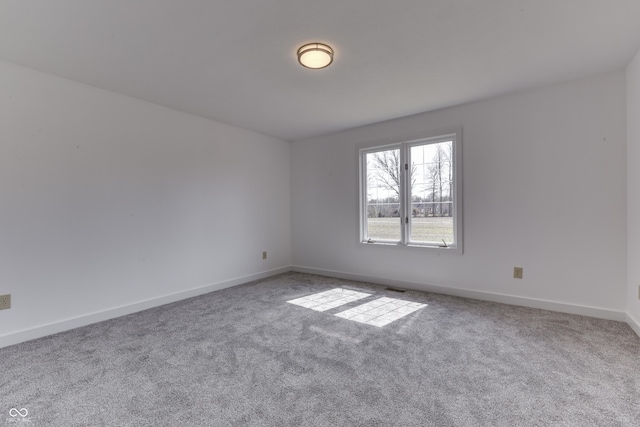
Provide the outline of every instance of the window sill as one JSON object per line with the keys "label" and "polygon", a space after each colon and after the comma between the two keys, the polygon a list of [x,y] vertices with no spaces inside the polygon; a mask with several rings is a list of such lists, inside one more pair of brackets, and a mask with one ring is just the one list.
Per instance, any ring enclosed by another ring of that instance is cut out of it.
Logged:
{"label": "window sill", "polygon": [[441,246],[410,244],[405,244],[394,242],[383,242],[385,241],[374,242],[360,241],[358,244],[363,247],[394,248],[404,248],[408,250],[422,250],[439,254],[451,254],[462,255],[463,253],[462,248],[457,246],[446,246],[448,247]]}

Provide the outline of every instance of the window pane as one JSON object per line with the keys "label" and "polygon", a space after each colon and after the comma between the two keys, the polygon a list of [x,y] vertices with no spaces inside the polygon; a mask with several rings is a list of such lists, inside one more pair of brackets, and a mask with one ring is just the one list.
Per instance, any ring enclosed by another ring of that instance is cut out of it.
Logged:
{"label": "window pane", "polygon": [[367,217],[367,238],[376,241],[394,241],[399,242],[401,238],[400,181],[400,149],[390,149],[366,154],[367,189],[366,187],[367,201],[366,209]]}
{"label": "window pane", "polygon": [[448,245],[454,244],[453,199],[454,184],[453,179],[453,141],[447,141],[431,144],[412,146],[410,150],[411,171],[410,182],[411,211],[410,220],[410,241],[417,243],[429,243],[442,245],[444,241]]}

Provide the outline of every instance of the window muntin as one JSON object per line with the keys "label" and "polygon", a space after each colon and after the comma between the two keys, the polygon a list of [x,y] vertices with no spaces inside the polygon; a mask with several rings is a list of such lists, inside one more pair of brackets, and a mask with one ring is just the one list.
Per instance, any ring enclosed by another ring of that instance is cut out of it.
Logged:
{"label": "window muntin", "polygon": [[461,131],[457,130],[451,133],[394,144],[371,146],[359,150],[360,176],[360,242],[370,244],[391,244],[443,249],[462,253],[461,200]]}

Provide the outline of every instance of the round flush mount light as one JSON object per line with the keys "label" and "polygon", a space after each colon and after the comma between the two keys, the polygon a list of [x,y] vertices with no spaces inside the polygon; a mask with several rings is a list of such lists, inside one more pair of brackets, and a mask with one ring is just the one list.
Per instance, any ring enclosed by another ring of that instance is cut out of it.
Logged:
{"label": "round flush mount light", "polygon": [[333,61],[334,51],[330,46],[320,43],[310,43],[304,45],[298,49],[297,54],[298,60],[301,65],[307,68],[314,69],[320,69],[329,66]]}

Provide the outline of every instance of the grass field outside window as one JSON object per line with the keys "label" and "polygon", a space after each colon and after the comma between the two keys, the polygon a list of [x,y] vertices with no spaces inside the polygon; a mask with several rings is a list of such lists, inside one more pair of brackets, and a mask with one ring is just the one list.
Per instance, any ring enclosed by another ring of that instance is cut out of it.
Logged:
{"label": "grass field outside window", "polygon": [[[416,217],[411,219],[412,235],[416,241],[431,242],[441,244],[443,240],[449,244],[453,241],[453,217]],[[397,217],[390,218],[367,218],[368,234],[369,238],[375,241],[400,241],[400,224],[401,218]]]}

